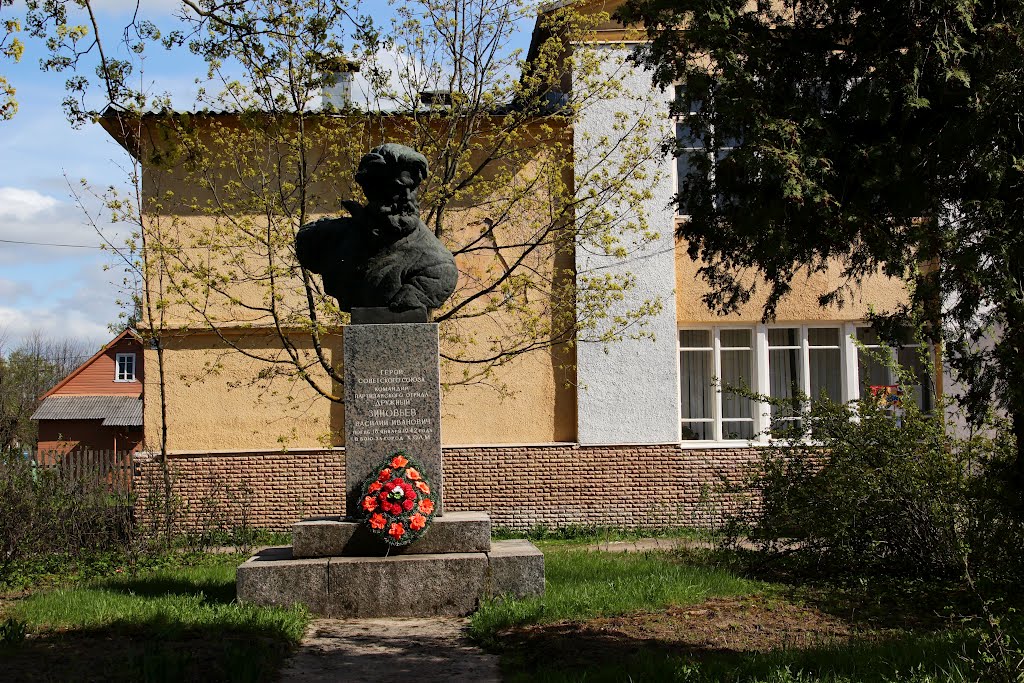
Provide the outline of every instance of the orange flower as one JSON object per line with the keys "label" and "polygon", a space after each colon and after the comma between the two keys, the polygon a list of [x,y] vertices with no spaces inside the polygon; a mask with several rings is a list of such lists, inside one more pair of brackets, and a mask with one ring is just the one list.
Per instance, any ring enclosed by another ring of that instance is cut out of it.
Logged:
{"label": "orange flower", "polygon": [[374,481],[376,482],[371,483],[367,490],[371,493],[375,493],[383,488],[383,484],[378,481]]}
{"label": "orange flower", "polygon": [[378,481],[382,482],[387,481],[390,477],[391,473],[391,469],[385,468],[379,473],[378,477]]}
{"label": "orange flower", "polygon": [[425,525],[427,520],[423,515],[419,514],[414,514],[410,519],[409,527],[414,531],[418,531],[422,529]]}
{"label": "orange flower", "polygon": [[419,502],[418,508],[420,512],[424,514],[431,514],[434,508],[434,504],[432,500],[428,499],[424,499]]}
{"label": "orange flower", "polygon": [[393,537],[397,539],[404,535],[405,531],[404,527],[398,523],[392,523],[388,530],[388,534]]}
{"label": "orange flower", "polygon": [[362,506],[365,511],[370,512],[376,509],[378,505],[377,499],[373,496],[365,496],[362,502]]}
{"label": "orange flower", "polygon": [[421,476],[417,470],[413,468],[408,468],[406,471],[406,477],[411,480],[416,481],[420,480]]}
{"label": "orange flower", "polygon": [[409,462],[406,458],[400,455],[396,455],[391,462],[391,466],[395,468],[400,468],[405,466]]}
{"label": "orange flower", "polygon": [[372,528],[379,530],[384,528],[386,524],[386,519],[383,515],[379,513],[375,513],[370,517],[369,522]]}
{"label": "orange flower", "polygon": [[429,494],[430,490],[429,486],[423,481],[417,481],[415,484],[416,488],[421,492],[425,494]]}

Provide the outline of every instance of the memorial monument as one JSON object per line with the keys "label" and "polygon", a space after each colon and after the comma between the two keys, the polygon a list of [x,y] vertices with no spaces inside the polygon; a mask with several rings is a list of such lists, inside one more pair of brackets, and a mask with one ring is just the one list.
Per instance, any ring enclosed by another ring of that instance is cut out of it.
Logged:
{"label": "memorial monument", "polygon": [[[350,217],[326,218],[299,227],[295,247],[300,266],[323,277],[324,291],[336,298],[341,309],[351,313],[352,323],[343,328],[346,487],[344,516],[302,520],[293,527],[293,547],[268,549],[238,567],[236,592],[241,601],[280,606],[302,601],[316,614],[337,617],[462,615],[474,610],[482,597],[506,594],[519,598],[544,593],[543,555],[528,541],[490,542],[490,519],[486,512],[444,513],[438,327],[429,317],[455,290],[458,272],[452,255],[419,218],[417,191],[429,171],[426,157],[405,146],[388,142],[363,155],[355,175],[368,203],[342,202]],[[414,535],[394,521],[387,542],[381,540],[384,522],[377,503],[402,515],[403,496],[419,495],[411,484],[430,494],[428,516],[416,515],[410,499],[405,512],[413,514]],[[400,585],[420,585],[416,600],[395,599]],[[392,469],[408,479],[411,458],[417,460],[416,481],[395,478]]]}

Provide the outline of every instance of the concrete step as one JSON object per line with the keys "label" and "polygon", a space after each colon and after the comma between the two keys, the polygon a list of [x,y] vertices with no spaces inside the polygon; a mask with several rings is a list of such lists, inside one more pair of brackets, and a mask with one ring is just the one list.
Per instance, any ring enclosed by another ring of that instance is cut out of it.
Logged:
{"label": "concrete step", "polygon": [[487,512],[450,512],[434,518],[428,530],[422,538],[406,546],[392,547],[372,534],[363,522],[340,517],[321,517],[304,520],[293,526],[293,558],[306,558],[354,556],[391,556],[413,554],[470,553],[488,552],[490,548],[490,520]]}
{"label": "concrete step", "polygon": [[544,562],[542,553],[527,540],[495,541],[488,552],[466,553],[412,554],[383,557],[340,557],[294,558],[291,547],[269,548],[252,557],[237,569],[237,597],[242,602],[264,605],[288,606],[298,603],[306,604],[313,614],[337,618],[460,616],[474,612],[483,598],[505,595],[520,598],[544,595]]}

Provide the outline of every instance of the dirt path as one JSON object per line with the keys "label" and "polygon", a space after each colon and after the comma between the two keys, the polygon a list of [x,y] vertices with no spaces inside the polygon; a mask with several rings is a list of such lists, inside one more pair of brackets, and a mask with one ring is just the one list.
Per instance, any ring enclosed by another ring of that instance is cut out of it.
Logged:
{"label": "dirt path", "polygon": [[463,633],[466,620],[450,618],[404,619],[317,620],[312,623],[298,651],[286,664],[280,680],[284,683],[309,683],[347,681],[358,681],[362,683],[393,682],[397,680],[439,681],[450,680],[471,683],[496,683],[501,680],[497,657],[485,653],[468,642]]}

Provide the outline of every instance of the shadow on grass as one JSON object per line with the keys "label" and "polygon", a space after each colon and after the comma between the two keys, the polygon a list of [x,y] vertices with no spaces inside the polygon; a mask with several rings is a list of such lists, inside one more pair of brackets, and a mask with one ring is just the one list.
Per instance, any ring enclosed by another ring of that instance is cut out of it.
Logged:
{"label": "shadow on grass", "polygon": [[502,654],[506,681],[576,681],[675,680],[693,683],[775,681],[847,681],[884,682],[942,680],[956,681],[966,640],[964,635],[936,634],[905,634],[888,638],[858,638],[847,641],[761,651],[743,651],[720,646],[631,637],[612,631],[591,630],[576,624],[555,624],[505,634]]}
{"label": "shadow on grass", "polygon": [[269,681],[274,679],[291,647],[290,643],[279,638],[255,636],[211,628],[197,631],[186,638],[167,639],[115,633],[108,629],[92,629],[36,634],[18,646],[0,648],[0,657],[4,662],[4,679],[12,681],[95,681],[163,683],[182,681]]}
{"label": "shadow on grass", "polygon": [[749,579],[770,582],[788,598],[809,605],[859,627],[868,628],[923,629],[929,630],[947,627],[952,622],[975,614],[979,608],[978,598],[970,592],[960,577],[931,577],[927,580],[884,576],[866,577],[822,573],[812,557],[798,552],[774,555],[745,549],[686,550],[681,549],[673,552],[681,562],[695,566],[724,570]]}
{"label": "shadow on grass", "polygon": [[143,577],[134,578],[121,578],[91,582],[90,586],[99,589],[144,597],[158,597],[168,595],[190,596],[202,593],[208,603],[228,604],[234,602],[236,595],[236,586],[234,582],[228,583],[214,578],[204,579],[184,579],[161,576]]}
{"label": "shadow on grass", "polygon": [[10,646],[0,656],[4,663],[4,680],[80,681],[260,681],[273,679],[288,651],[300,641],[310,616],[302,608],[280,609],[235,602],[234,566],[226,566],[187,567],[135,577],[120,576],[33,594],[11,606],[9,615],[28,624],[29,637],[18,646]]}

